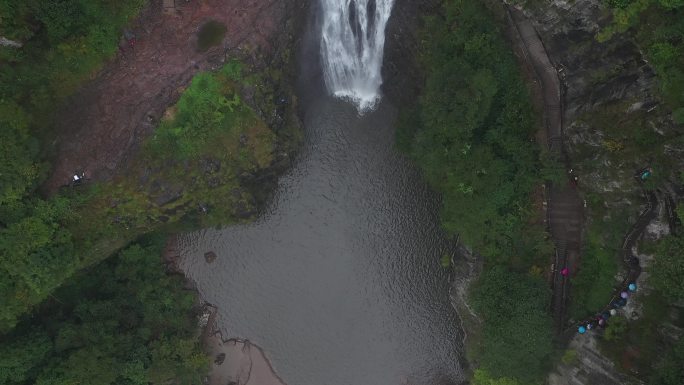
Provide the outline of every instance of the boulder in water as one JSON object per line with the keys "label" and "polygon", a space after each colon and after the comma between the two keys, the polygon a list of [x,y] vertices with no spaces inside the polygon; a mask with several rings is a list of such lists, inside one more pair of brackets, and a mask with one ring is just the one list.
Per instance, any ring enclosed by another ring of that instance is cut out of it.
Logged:
{"label": "boulder in water", "polygon": [[209,251],[204,254],[205,261],[208,263],[212,263],[216,260],[217,256],[213,251]]}

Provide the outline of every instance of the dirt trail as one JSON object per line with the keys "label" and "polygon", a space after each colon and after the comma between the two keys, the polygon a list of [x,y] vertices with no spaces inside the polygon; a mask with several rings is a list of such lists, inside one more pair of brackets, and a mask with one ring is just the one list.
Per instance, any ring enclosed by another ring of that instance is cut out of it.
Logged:
{"label": "dirt trail", "polygon": [[[217,67],[226,55],[252,58],[258,60],[277,48],[279,32],[285,30],[287,2],[275,0],[175,0],[176,8],[164,10],[161,0],[153,0],[131,28],[135,37],[135,43],[132,47],[124,40],[117,56],[90,82],[68,101],[67,105],[57,116],[57,137],[52,146],[53,169],[43,188],[46,193],[52,194],[68,181],[76,170],[85,169],[88,177],[98,180],[110,178],[130,156],[143,139],[151,133],[166,108],[177,100],[182,89],[196,72]],[[208,20],[216,20],[225,24],[228,30],[222,44],[205,52],[197,52],[197,32],[200,26]]]}
{"label": "dirt trail", "polygon": [[[580,257],[583,216],[583,205],[574,182],[549,185],[547,191],[548,225],[556,248],[552,281],[553,291],[552,308],[555,325],[559,333],[563,330],[566,317],[566,311],[570,288],[570,279],[577,271]],[[563,151],[563,123],[562,118],[563,110],[560,80],[556,69],[551,62],[539,36],[531,23],[522,12],[512,7],[507,6],[508,20],[512,26],[511,30],[515,31],[513,39],[518,51],[522,53],[527,64],[531,67],[541,89],[537,96],[543,98],[543,111],[548,149],[553,156],[565,164],[569,169],[569,162]],[[568,276],[561,275],[562,268],[568,268]]]}

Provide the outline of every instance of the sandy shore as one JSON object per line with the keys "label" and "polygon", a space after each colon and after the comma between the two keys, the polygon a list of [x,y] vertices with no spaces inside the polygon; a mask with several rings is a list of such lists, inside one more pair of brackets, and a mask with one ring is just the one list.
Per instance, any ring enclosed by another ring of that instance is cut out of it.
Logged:
{"label": "sandy shore", "polygon": [[[218,308],[203,301],[198,292],[198,298],[205,310],[200,318],[199,326],[202,330],[200,338],[205,352],[211,359],[211,364],[207,379],[205,383],[209,385],[287,385],[277,375],[263,350],[246,339],[234,338],[225,339],[217,323],[218,313]],[[178,264],[180,257],[176,237],[172,236],[168,239],[162,255],[162,262],[166,264],[168,270],[177,273],[183,273]],[[194,282],[188,281],[188,288],[195,288]]]}
{"label": "sandy shore", "polygon": [[207,384],[212,385],[286,385],[275,373],[263,350],[249,341],[235,338],[224,340],[223,335],[216,325],[217,311],[215,307],[207,306],[208,312],[207,322],[202,335],[202,340],[205,350],[212,360]]}

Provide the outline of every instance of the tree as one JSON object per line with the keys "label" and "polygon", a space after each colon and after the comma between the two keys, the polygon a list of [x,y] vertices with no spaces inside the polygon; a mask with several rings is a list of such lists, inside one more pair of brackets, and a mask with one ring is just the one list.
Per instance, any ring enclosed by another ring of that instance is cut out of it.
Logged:
{"label": "tree", "polygon": [[676,213],[678,217],[681,222],[684,222],[684,205],[678,205],[676,209]]}
{"label": "tree", "polygon": [[497,26],[480,3],[466,1],[445,2],[445,18],[434,17],[427,23],[426,52],[423,65],[427,76],[425,87],[412,116],[403,120],[398,135],[401,148],[407,150],[420,166],[431,185],[443,193],[442,222],[448,231],[459,234],[463,241],[487,257],[505,260],[513,253],[520,253],[514,242],[521,237],[520,230],[528,223],[531,190],[543,179],[538,172],[540,164],[537,144],[529,141],[534,130],[528,94],[520,78],[514,58],[498,34]]}
{"label": "tree", "polygon": [[659,241],[656,250],[654,262],[651,268],[651,276],[648,281],[665,296],[670,301],[675,302],[684,299],[684,280],[681,279],[684,275],[684,236],[680,235],[670,235]]}
{"label": "tree", "polygon": [[195,302],[194,293],[183,290],[182,277],[164,274],[159,257],[162,245],[158,239],[141,244],[135,244],[122,251],[118,256],[80,275],[70,284],[57,291],[54,296],[59,300],[46,304],[36,317],[25,320],[11,332],[3,337],[3,343],[0,347],[0,383],[12,385],[38,384],[42,385],[83,384],[101,385],[166,384],[173,381],[186,384],[198,384],[207,367],[207,357],[200,351],[193,308]]}
{"label": "tree", "polygon": [[527,383],[537,381],[543,376],[551,354],[552,322],[547,312],[550,293],[543,279],[515,271],[532,271],[538,260],[537,253],[548,251],[550,245],[541,226],[533,226],[532,191],[547,177],[557,177],[553,163],[540,175],[541,163],[537,144],[533,140],[534,127],[529,97],[510,49],[502,38],[498,26],[481,2],[458,0],[444,2],[444,12],[425,22],[424,51],[421,63],[426,75],[425,87],[410,115],[404,112],[397,137],[399,147],[410,154],[423,171],[428,182],[443,195],[442,224],[447,231],[459,234],[461,240],[484,256],[486,261],[485,269],[470,293],[470,302],[483,320],[482,341],[476,352],[476,359],[481,365],[476,380],[484,384],[509,384],[519,380]]}
{"label": "tree", "polygon": [[511,378],[506,377],[500,378],[492,378],[488,372],[482,369],[476,369],[473,377],[472,384],[475,385],[521,385],[521,383]]}
{"label": "tree", "polygon": [[[0,205],[6,205],[14,203],[21,199],[34,187],[42,173],[43,166],[35,160],[38,150],[34,139],[29,135],[29,127],[31,120],[23,108],[10,100],[4,100],[0,98],[0,141],[3,145],[3,149],[0,153]],[[0,224],[5,221],[0,217]]]}
{"label": "tree", "polygon": [[669,107],[674,112],[673,119],[679,123],[683,122],[681,112],[684,107],[684,46],[684,0],[606,0],[609,6],[614,7],[613,23],[598,34],[599,41],[607,40],[617,33],[621,33],[630,29],[634,30],[637,42],[647,54],[649,61],[653,65],[659,81],[661,93]]}
{"label": "tree", "polygon": [[606,329],[604,334],[604,338],[608,341],[614,341],[622,339],[628,329],[627,318],[620,316],[611,318]]}
{"label": "tree", "polygon": [[[84,264],[73,248],[73,236],[66,226],[71,214],[65,199],[61,197],[45,200],[36,190],[43,180],[48,169],[39,141],[50,127],[52,114],[63,100],[116,52],[121,28],[143,7],[144,0],[103,1],[75,0],[44,1],[40,0],[0,0],[0,52],[0,167],[0,330],[11,328],[19,316],[47,297]],[[21,47],[8,47],[12,40],[21,42]],[[89,234],[78,234],[84,238]]]}
{"label": "tree", "polygon": [[547,312],[550,295],[548,287],[541,278],[515,273],[501,266],[495,266],[484,272],[472,288],[471,299],[472,306],[484,322],[483,329],[483,340],[477,356],[482,368],[495,377],[510,377],[525,382],[533,382],[544,376],[552,351],[552,321]]}
{"label": "tree", "polygon": [[36,373],[40,370],[39,366],[52,350],[52,344],[47,334],[42,331],[34,331],[13,340],[3,342],[0,346],[0,383],[8,385],[30,383],[35,377]]}
{"label": "tree", "polygon": [[649,383],[653,385],[679,385],[684,383],[684,339],[681,339],[675,343],[673,347],[668,350],[662,362],[658,365],[656,370]]}

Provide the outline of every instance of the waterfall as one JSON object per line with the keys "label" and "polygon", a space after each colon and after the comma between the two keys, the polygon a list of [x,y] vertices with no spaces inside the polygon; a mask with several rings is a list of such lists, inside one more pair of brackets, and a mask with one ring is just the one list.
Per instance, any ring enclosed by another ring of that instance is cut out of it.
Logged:
{"label": "waterfall", "polygon": [[330,93],[337,97],[349,100],[355,104],[360,113],[372,109],[380,99],[380,87],[382,83],[381,71],[382,67],[386,24],[389,18],[394,0],[321,0],[323,10],[322,31],[320,51],[326,87]]}

